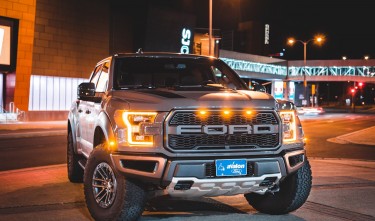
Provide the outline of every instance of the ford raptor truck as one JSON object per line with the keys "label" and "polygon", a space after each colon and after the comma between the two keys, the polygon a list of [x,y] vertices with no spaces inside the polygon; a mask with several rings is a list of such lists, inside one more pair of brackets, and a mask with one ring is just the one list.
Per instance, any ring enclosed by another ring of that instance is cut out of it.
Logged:
{"label": "ford raptor truck", "polygon": [[175,197],[188,198],[243,194],[250,205],[258,211],[268,214],[284,214],[295,210],[302,206],[307,199],[310,192],[312,180],[310,165],[306,156],[303,131],[293,103],[275,99],[269,94],[251,90],[237,74],[223,61],[213,57],[168,53],[136,53],[132,54],[116,54],[99,61],[92,72],[88,82],[81,83],[78,87],[78,98],[72,105],[68,116],[67,157],[68,178],[72,182],[83,182],[85,199],[89,212],[95,220],[136,220],[140,218],[147,200],[164,195]]}

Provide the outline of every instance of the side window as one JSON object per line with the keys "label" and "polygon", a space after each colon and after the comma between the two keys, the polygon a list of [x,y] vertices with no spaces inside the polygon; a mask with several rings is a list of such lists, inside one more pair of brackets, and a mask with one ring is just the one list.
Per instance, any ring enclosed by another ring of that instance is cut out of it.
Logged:
{"label": "side window", "polygon": [[96,86],[96,92],[105,92],[107,88],[109,76],[109,63],[104,63],[103,67],[102,65],[102,70]]}
{"label": "side window", "polygon": [[90,82],[94,83],[96,86],[100,75],[100,70],[101,72],[102,65],[97,66],[95,69],[94,69],[92,77]]}
{"label": "side window", "polygon": [[214,74],[216,78],[218,83],[225,87],[234,89],[235,87],[234,85],[226,75],[220,70],[216,67],[212,67],[212,71]]}

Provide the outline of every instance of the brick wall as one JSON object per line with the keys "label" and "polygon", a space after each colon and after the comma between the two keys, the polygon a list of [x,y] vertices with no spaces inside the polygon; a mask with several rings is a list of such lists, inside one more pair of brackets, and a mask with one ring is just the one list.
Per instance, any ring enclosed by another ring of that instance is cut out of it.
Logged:
{"label": "brick wall", "polygon": [[70,77],[88,78],[96,62],[109,55],[109,1],[101,0],[37,0],[36,7],[34,50],[32,64],[32,74],[40,75]]}
{"label": "brick wall", "polygon": [[14,100],[16,107],[22,110],[27,110],[28,106],[29,85],[32,68],[32,64],[34,33],[35,10],[36,6],[36,0],[0,0],[0,16],[8,17],[10,18],[19,19],[18,51],[17,52],[16,80],[14,96]]}
{"label": "brick wall", "polygon": [[31,74],[40,75],[69,77],[88,78],[91,71],[98,60],[109,55],[109,1],[101,0],[0,0],[0,16],[19,19],[19,29],[15,88],[14,99],[16,107],[22,110],[28,110],[30,79]]}

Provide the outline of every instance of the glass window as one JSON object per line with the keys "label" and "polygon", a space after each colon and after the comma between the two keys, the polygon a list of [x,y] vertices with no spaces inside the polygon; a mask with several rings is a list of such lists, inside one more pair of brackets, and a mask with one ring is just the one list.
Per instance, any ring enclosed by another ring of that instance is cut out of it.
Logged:
{"label": "glass window", "polygon": [[[228,67],[225,63],[220,60],[214,60],[206,58],[172,58],[138,57],[124,57],[115,59],[114,89],[161,88],[180,90],[224,90],[229,88],[234,89],[247,89],[244,83],[233,70]],[[228,80],[225,84],[220,80]]]}
{"label": "glass window", "polygon": [[107,88],[109,76],[109,65],[108,63],[104,63],[103,67],[102,65],[102,70],[98,81],[96,87],[96,92],[105,92]]}
{"label": "glass window", "polygon": [[93,72],[92,77],[90,82],[94,83],[96,86],[99,78],[102,65],[100,65],[96,67]]}

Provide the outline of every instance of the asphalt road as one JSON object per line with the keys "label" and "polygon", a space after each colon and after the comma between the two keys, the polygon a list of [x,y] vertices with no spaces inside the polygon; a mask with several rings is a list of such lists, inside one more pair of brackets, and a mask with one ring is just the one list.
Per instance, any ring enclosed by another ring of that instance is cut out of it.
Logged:
{"label": "asphalt road", "polygon": [[303,127],[307,141],[307,154],[309,157],[328,158],[341,158],[356,159],[375,160],[375,146],[355,144],[340,144],[327,141],[327,139],[334,138],[338,136],[350,133],[370,127],[375,126],[375,115],[367,114],[327,114],[315,116],[302,116],[301,118]]}
{"label": "asphalt road", "polygon": [[66,135],[61,135],[57,136],[40,136],[17,138],[4,139],[0,139],[0,171],[32,167],[59,164],[66,162]]}
{"label": "asphalt road", "polygon": [[[375,211],[372,206],[375,199],[375,161],[340,160],[334,159],[330,160],[324,159],[310,159],[313,176],[313,188],[307,201],[299,210],[283,215],[269,215],[258,212],[248,204],[243,195],[188,199],[170,198],[166,196],[155,198],[149,201],[140,220],[146,221],[199,221],[203,220],[208,221],[242,221],[246,220],[257,221],[340,221],[344,220],[351,221],[375,221]],[[23,220],[34,221],[46,220],[51,221],[71,220],[88,221],[93,221],[84,202],[83,185],[69,182],[67,178],[67,172],[64,164],[45,167],[40,167],[0,172],[0,182],[2,186],[0,190],[0,221],[19,221]]]}

